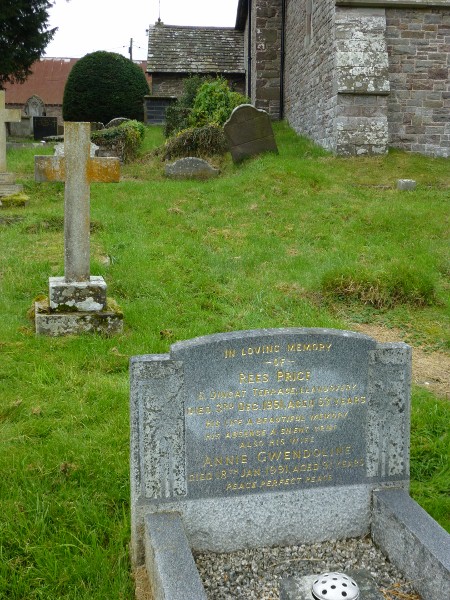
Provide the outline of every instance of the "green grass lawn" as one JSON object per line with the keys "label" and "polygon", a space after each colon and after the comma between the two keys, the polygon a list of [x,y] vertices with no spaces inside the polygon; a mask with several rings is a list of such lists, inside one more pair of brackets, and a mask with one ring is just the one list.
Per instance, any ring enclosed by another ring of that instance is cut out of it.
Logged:
{"label": "green grass lawn", "polygon": [[[63,275],[63,185],[33,183],[33,154],[43,149],[20,149],[8,153],[8,169],[16,173],[30,199],[27,208],[0,208],[0,523],[0,598],[9,600],[62,599],[79,600],[132,599],[133,591],[129,565],[128,362],[131,355],[166,352],[175,341],[222,331],[288,326],[350,328],[353,323],[369,322],[400,329],[407,340],[431,350],[450,351],[449,223],[450,207],[450,160],[426,158],[395,151],[378,158],[339,159],[296,136],[285,124],[275,124],[280,155],[266,155],[234,166],[229,157],[216,161],[223,171],[220,178],[206,182],[165,180],[161,163],[147,152],[163,141],[160,128],[148,129],[142,158],[123,168],[120,184],[94,184],[91,189],[91,273],[105,277],[109,295],[119,303],[125,314],[125,333],[116,337],[86,336],[49,339],[35,336],[27,313],[35,297],[47,293],[48,276]],[[450,403],[417,387],[413,391],[411,466],[413,496],[450,532]],[[395,185],[398,178],[417,179],[416,192],[398,192]]]}

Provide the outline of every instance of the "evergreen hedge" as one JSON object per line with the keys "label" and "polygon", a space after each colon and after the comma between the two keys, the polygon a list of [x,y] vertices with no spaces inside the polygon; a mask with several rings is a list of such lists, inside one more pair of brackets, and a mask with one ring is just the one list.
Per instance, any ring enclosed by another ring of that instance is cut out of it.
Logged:
{"label": "evergreen hedge", "polygon": [[130,60],[119,54],[103,51],[99,51],[86,55],[75,64],[70,73],[65,87],[63,101],[63,118],[67,121],[85,121],[106,123],[116,117],[124,117],[135,120],[143,121],[144,115],[143,108],[144,96],[149,93],[148,83],[141,68]]}

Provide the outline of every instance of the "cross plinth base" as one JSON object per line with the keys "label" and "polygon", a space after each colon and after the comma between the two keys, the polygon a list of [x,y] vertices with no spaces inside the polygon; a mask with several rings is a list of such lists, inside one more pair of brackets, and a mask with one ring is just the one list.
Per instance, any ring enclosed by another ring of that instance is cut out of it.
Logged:
{"label": "cross plinth base", "polygon": [[93,312],[98,312],[106,309],[106,283],[102,276],[91,276],[90,281],[76,282],[67,282],[64,277],[49,277],[49,300],[51,312],[70,312],[74,311]]}
{"label": "cross plinth base", "polygon": [[23,185],[19,184],[15,184],[15,177],[13,173],[0,172],[0,197],[5,197],[16,194],[23,192]]}
{"label": "cross plinth base", "polygon": [[99,333],[105,335],[113,335],[123,332],[123,314],[113,300],[109,300],[105,310],[96,312],[78,311],[62,313],[54,312],[50,309],[48,298],[44,300],[35,302],[35,329],[37,334],[51,336],[77,335],[85,333]]}

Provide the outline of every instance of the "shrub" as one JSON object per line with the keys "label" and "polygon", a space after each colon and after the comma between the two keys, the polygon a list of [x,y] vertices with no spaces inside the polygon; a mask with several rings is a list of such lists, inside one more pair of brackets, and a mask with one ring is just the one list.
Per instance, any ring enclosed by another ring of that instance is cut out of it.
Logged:
{"label": "shrub", "polygon": [[224,154],[228,149],[228,144],[223,129],[216,125],[207,125],[200,128],[192,128],[182,131],[168,140],[161,151],[163,160],[170,160],[178,158],[191,156],[198,157],[203,157],[220,154]]}
{"label": "shrub", "polygon": [[91,134],[91,140],[95,143],[99,145],[105,146],[116,152],[123,161],[126,162],[133,159],[136,155],[145,135],[145,128],[143,124],[135,120],[131,120],[114,127],[97,131]]}
{"label": "shrub", "polygon": [[75,64],[70,73],[65,87],[63,101],[63,116],[65,121],[94,121],[107,123],[115,117],[123,117],[143,121],[143,98],[149,91],[148,84],[142,69],[124,56],[110,52],[100,51],[86,55]]}
{"label": "shrub", "polygon": [[193,108],[189,118],[190,127],[202,127],[208,123],[223,126],[230,116],[234,108],[242,104],[251,103],[248,98],[238,93],[231,90],[227,81],[223,78],[216,78],[215,80],[205,82],[199,87],[194,100]]}
{"label": "shrub", "polygon": [[406,304],[421,307],[434,304],[436,300],[436,289],[434,283],[427,274],[414,269],[408,266],[394,265],[389,270],[380,272],[371,272],[365,269],[352,269],[336,270],[326,273],[322,279],[321,288],[326,295],[339,300],[356,300],[379,309],[393,308],[397,305]]}
{"label": "shrub", "polygon": [[177,102],[168,107],[165,114],[165,120],[164,133],[165,137],[169,137],[180,131],[189,127],[189,117],[192,110],[197,92],[200,86],[210,79],[199,75],[192,75],[184,80],[183,85],[183,93]]}

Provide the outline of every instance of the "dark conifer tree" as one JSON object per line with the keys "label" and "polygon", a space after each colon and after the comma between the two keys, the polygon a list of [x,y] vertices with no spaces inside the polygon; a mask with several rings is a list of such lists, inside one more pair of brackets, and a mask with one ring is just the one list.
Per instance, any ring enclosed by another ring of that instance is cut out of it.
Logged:
{"label": "dark conifer tree", "polygon": [[48,28],[49,10],[53,3],[48,0],[0,0],[0,90],[5,82],[23,82],[31,72],[30,66],[41,57],[46,47],[51,40],[56,30]]}

